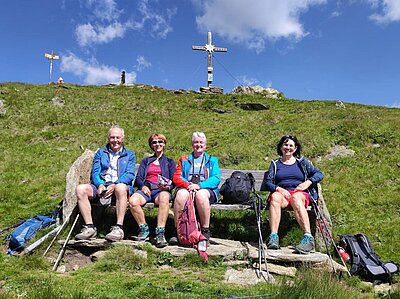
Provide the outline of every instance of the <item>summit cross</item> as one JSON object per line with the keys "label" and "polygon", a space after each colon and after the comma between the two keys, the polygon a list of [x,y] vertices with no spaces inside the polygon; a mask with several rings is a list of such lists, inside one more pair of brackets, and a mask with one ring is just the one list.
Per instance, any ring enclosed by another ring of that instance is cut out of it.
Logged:
{"label": "summit cross", "polygon": [[207,72],[208,70],[207,83],[207,87],[212,87],[213,77],[212,57],[212,53],[215,52],[227,52],[227,48],[217,47],[215,47],[212,43],[212,33],[208,32],[207,44],[203,46],[192,46],[192,50],[194,50],[207,51],[208,57],[208,65]]}

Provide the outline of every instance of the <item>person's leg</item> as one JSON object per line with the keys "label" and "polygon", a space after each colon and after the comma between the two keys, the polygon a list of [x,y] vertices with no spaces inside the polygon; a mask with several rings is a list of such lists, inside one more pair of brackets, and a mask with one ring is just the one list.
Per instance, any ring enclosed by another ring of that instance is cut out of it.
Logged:
{"label": "person's leg", "polygon": [[184,188],[177,190],[176,195],[174,201],[173,207],[174,215],[174,219],[175,227],[177,227],[177,221],[179,217],[180,214],[182,214],[183,209],[186,202],[189,198],[189,191],[186,189],[182,189]]}
{"label": "person's leg", "polygon": [[206,189],[201,189],[195,193],[195,201],[196,207],[198,214],[200,223],[202,228],[209,228],[210,222],[210,195],[210,191]]}
{"label": "person's leg", "polygon": [[78,206],[83,219],[84,219],[85,224],[82,229],[80,233],[75,236],[75,239],[80,240],[85,240],[93,238],[96,238],[97,233],[97,229],[93,224],[91,209],[90,199],[92,199],[94,195],[95,190],[93,188],[90,184],[79,184],[76,189],[76,193],[78,200]]}
{"label": "person's leg", "polygon": [[269,200],[270,205],[269,208],[269,219],[270,231],[271,231],[267,245],[267,249],[278,249],[280,248],[279,244],[279,240],[278,231],[281,218],[281,209],[288,207],[288,202],[281,193],[275,192],[270,195]]}
{"label": "person's leg", "polygon": [[168,244],[165,237],[165,226],[167,221],[169,210],[169,202],[171,198],[171,193],[170,193],[166,191],[163,191],[159,193],[155,199],[155,203],[158,205],[157,226],[155,232],[156,234],[155,239],[155,243],[156,247],[161,248],[162,248],[168,245]]}
{"label": "person's leg", "polygon": [[114,194],[116,198],[116,211],[117,221],[116,225],[111,227],[111,231],[104,237],[108,241],[113,242],[122,240],[124,237],[123,224],[126,212],[128,205],[128,186],[122,183],[116,184]]}
{"label": "person's leg", "polygon": [[291,204],[292,207],[294,211],[295,217],[300,227],[303,231],[305,233],[309,233],[311,232],[309,219],[307,211],[305,205],[305,201],[306,199],[304,194],[299,192],[297,192],[292,195],[290,200]]}
{"label": "person's leg", "polygon": [[146,200],[141,193],[136,192],[129,198],[129,202],[128,203],[131,213],[138,225],[144,224],[146,223],[145,219],[145,215],[143,210],[142,207],[146,202]]}
{"label": "person's leg", "polygon": [[307,212],[305,205],[307,201],[305,193],[299,192],[295,192],[291,197],[290,201],[295,214],[295,217],[301,228],[304,232],[304,236],[300,243],[296,246],[295,251],[302,254],[307,254],[314,251],[315,245],[314,239],[311,233],[309,218]]}
{"label": "person's leg", "polygon": [[169,210],[169,203],[171,198],[171,194],[167,191],[163,191],[159,193],[159,194],[155,199],[155,204],[158,205],[157,224],[158,227],[165,227],[168,216]]}
{"label": "person's leg", "polygon": [[91,211],[91,207],[90,200],[93,196],[93,190],[91,185],[89,184],[79,184],[76,189],[76,193],[78,201],[77,201],[80,212],[85,224],[93,224],[92,216]]}
{"label": "person's leg", "polygon": [[124,220],[125,216],[128,205],[128,187],[126,184],[120,183],[116,185],[114,192],[116,199],[116,207],[117,221],[117,225],[121,225],[122,227]]}
{"label": "person's leg", "polygon": [[270,195],[269,200],[270,198],[269,204],[270,202],[269,211],[269,222],[271,233],[277,233],[278,231],[281,218],[281,210],[287,207],[288,206],[288,202],[281,193],[277,192],[275,192]]}

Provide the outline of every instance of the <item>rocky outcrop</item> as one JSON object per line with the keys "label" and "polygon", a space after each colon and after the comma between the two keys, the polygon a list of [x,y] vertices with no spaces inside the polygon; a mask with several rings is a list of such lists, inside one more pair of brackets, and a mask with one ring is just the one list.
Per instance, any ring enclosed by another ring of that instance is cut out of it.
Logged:
{"label": "rocky outcrop", "polygon": [[231,94],[259,94],[263,95],[268,98],[274,99],[278,99],[284,97],[283,93],[279,91],[272,88],[265,88],[261,86],[257,85],[255,86],[239,86],[235,88],[235,89],[231,91]]}

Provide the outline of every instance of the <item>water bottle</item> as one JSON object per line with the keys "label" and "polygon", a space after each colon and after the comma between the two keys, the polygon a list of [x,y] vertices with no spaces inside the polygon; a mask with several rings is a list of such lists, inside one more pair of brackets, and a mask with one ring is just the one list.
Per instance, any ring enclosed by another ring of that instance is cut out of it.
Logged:
{"label": "water bottle", "polygon": [[340,255],[344,262],[350,262],[350,256],[342,247],[338,247],[338,250]]}

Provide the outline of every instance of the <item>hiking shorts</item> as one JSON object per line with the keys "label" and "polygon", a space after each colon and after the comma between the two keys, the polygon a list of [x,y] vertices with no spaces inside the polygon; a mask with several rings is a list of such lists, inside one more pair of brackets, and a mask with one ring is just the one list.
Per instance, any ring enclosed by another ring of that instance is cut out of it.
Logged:
{"label": "hiking shorts", "polygon": [[[151,193],[149,197],[140,190],[137,190],[136,193],[140,194],[146,201],[146,203],[153,202],[155,202],[155,200],[157,197],[163,190],[160,189],[155,189],[151,190]],[[169,199],[170,202],[172,198],[171,192],[167,191],[164,190],[164,191],[168,193],[170,198]]]}
{"label": "hiking shorts", "polygon": [[[305,192],[306,191],[296,190],[287,190],[290,194],[291,195],[295,194],[293,193],[298,193],[298,192],[302,193],[305,197],[305,199],[304,204],[307,209],[308,206],[310,201],[309,198],[309,193]],[[291,204],[290,199],[287,199],[285,198],[288,203],[288,207],[291,207]],[[272,193],[271,193],[268,198],[268,202],[269,200],[270,202]]]}
{"label": "hiking shorts", "polygon": [[[103,204],[100,198],[97,193],[98,189],[94,184],[91,184],[92,189],[92,193],[93,201],[97,202],[95,203],[99,203]],[[107,201],[107,204],[115,204],[116,202],[116,198],[114,192],[111,196],[111,201]],[[128,199],[133,193],[131,192],[131,188],[128,187]],[[105,186],[107,187],[108,185],[106,184]]]}

